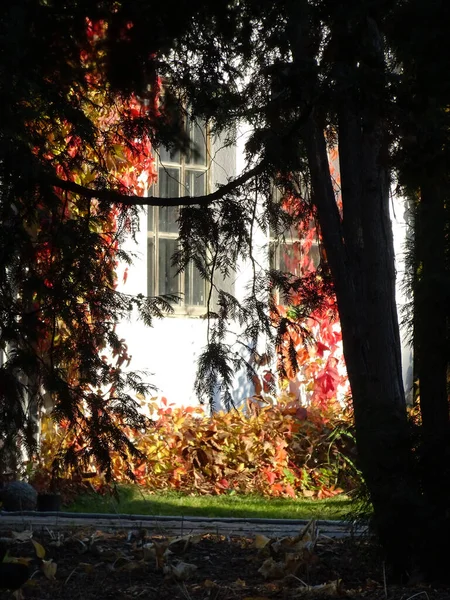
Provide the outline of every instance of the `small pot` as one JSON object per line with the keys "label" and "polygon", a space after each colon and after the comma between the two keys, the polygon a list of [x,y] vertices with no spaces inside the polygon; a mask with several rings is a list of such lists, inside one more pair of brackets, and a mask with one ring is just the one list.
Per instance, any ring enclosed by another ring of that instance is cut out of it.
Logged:
{"label": "small pot", "polygon": [[56,512],[60,511],[61,507],[61,498],[60,494],[56,493],[39,493],[37,500],[37,510],[41,512]]}

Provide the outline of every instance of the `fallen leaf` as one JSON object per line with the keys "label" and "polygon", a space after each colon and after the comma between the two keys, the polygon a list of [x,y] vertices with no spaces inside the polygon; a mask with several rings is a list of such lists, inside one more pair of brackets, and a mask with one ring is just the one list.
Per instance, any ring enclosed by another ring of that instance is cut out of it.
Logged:
{"label": "fallen leaf", "polygon": [[118,569],[121,571],[131,572],[136,570],[142,567],[142,566],[146,564],[142,561],[129,561],[125,563]]}
{"label": "fallen leaf", "polygon": [[302,493],[303,496],[307,498],[313,497],[315,494],[316,493],[312,490],[303,490]]}
{"label": "fallen leaf", "polygon": [[288,574],[295,575],[299,571],[300,567],[306,564],[312,564],[311,555],[302,552],[300,553],[290,553],[286,554],[284,565],[285,575],[290,575]]}
{"label": "fallen leaf", "polygon": [[264,561],[262,565],[257,571],[266,579],[279,579],[284,577],[285,573],[285,566],[283,562],[276,562],[273,558],[269,558]]}
{"label": "fallen leaf", "polygon": [[312,586],[306,586],[302,587],[295,591],[293,598],[310,598],[313,600],[324,598],[339,596],[344,594],[344,591],[342,587],[341,580],[337,580],[324,584]]}
{"label": "fallen leaf", "polygon": [[163,572],[167,575],[171,575],[172,576],[179,581],[184,581],[190,578],[197,570],[197,566],[193,564],[187,563],[180,561],[181,562],[164,566]]}
{"label": "fallen leaf", "polygon": [[42,560],[42,570],[46,578],[50,580],[54,580],[55,578],[56,573],[57,569],[57,564],[52,561],[52,559],[51,559],[47,561],[46,560]]}
{"label": "fallen leaf", "polygon": [[14,557],[10,556],[7,552],[3,558],[2,562],[4,563],[8,563],[23,564],[29,567],[29,563],[34,559],[30,557]]}
{"label": "fallen leaf", "polygon": [[46,552],[44,547],[38,542],[32,539],[31,540],[31,541],[35,549],[36,555],[38,558],[43,559],[45,558]]}
{"label": "fallen leaf", "polygon": [[143,555],[143,560],[155,559],[157,570],[162,569],[167,561],[167,557],[168,558],[172,552],[168,547],[169,543],[167,542],[149,542],[142,546]]}
{"label": "fallen leaf", "polygon": [[203,535],[201,534],[190,534],[182,536],[176,537],[169,540],[169,546],[171,550],[176,551],[175,548],[181,547],[182,551],[186,550],[189,545],[195,545],[199,543],[202,539]]}
{"label": "fallen leaf", "polygon": [[258,549],[262,549],[267,546],[267,545],[271,540],[267,536],[260,534],[256,534],[258,535],[255,535],[254,543],[254,547]]}
{"label": "fallen leaf", "polygon": [[85,573],[91,573],[94,571],[95,567],[96,566],[89,563],[85,563],[81,562],[78,565],[78,567],[82,569]]}
{"label": "fallen leaf", "polygon": [[318,537],[318,531],[315,520],[311,520],[297,536],[293,537],[284,537],[275,542],[271,547],[274,552],[278,554],[288,552],[299,552],[305,550],[310,553],[313,553]]}
{"label": "fallen leaf", "polygon": [[31,539],[34,533],[30,530],[25,530],[21,532],[18,532],[12,531],[12,536],[14,540],[19,541],[27,541]]}

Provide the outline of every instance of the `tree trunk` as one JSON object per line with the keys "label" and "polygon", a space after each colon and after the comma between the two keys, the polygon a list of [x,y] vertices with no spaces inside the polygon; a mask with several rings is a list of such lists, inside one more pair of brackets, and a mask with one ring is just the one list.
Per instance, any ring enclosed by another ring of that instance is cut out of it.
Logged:
{"label": "tree trunk", "polygon": [[[412,471],[410,440],[400,362],[400,341],[395,298],[395,275],[393,241],[388,207],[389,193],[386,175],[380,161],[381,144],[380,131],[374,130],[361,137],[358,155],[363,159],[363,173],[359,206],[361,218],[359,228],[336,227],[338,215],[330,175],[323,129],[311,119],[305,130],[304,141],[308,156],[313,192],[324,243],[334,280],[341,322],[345,358],[352,392],[359,460],[375,511],[375,524],[389,561],[400,571],[410,570],[412,564],[417,558],[419,535],[411,525],[418,522],[421,506],[420,497]],[[341,143],[340,156],[352,156],[354,148],[350,151]],[[352,180],[357,182],[358,176],[346,165]],[[346,143],[357,143],[350,135]],[[347,196],[343,195],[344,214]],[[342,186],[345,191],[347,182],[343,178]],[[350,181],[348,190],[354,189]],[[335,237],[340,230],[342,237]]]}
{"label": "tree trunk", "polygon": [[[383,115],[385,98],[378,94],[384,88],[385,57],[382,37],[374,20],[363,11],[352,24],[336,22],[330,31],[333,47],[333,76],[336,88],[330,99],[330,111],[337,113],[342,200],[342,215],[337,205],[329,167],[325,134],[325,122],[314,110],[314,100],[321,88],[316,73],[315,49],[308,35],[309,3],[305,0],[287,0],[289,35],[295,66],[294,71],[304,74],[299,86],[303,101],[311,106],[311,113],[301,135],[307,158],[311,180],[312,200],[316,208],[323,242],[334,283],[341,323],[344,353],[352,392],[359,460],[375,511],[374,523],[388,560],[400,573],[409,572],[424,562],[424,544],[422,523],[423,505],[412,462],[411,442],[401,370],[401,349],[395,293],[395,272],[393,239],[389,208],[389,180],[387,122]],[[355,47],[350,53],[347,37],[350,26]]]}
{"label": "tree trunk", "polygon": [[431,168],[422,179],[415,229],[415,261],[417,265],[415,295],[414,324],[414,345],[416,372],[419,382],[421,414],[422,418],[421,437],[421,468],[423,489],[429,512],[429,520],[438,536],[449,530],[448,515],[448,502],[450,494],[450,482],[449,411],[447,381],[448,358],[447,319],[448,305],[446,287],[446,214],[444,201],[438,175],[431,176]]}

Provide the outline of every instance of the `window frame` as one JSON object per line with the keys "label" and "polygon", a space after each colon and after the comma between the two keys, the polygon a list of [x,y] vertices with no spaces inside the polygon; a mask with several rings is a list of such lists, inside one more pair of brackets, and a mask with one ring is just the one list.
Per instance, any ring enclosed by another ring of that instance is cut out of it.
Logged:
{"label": "window frame", "polygon": [[[174,160],[162,160],[159,153],[156,158],[156,167],[158,174],[158,180],[152,187],[152,193],[161,197],[160,176],[161,169],[167,170],[174,169],[179,170],[178,191],[180,198],[189,190],[186,186],[187,172],[200,172],[204,178],[204,185],[202,193],[209,194],[211,187],[211,138],[208,123],[203,125],[205,140],[204,150],[205,154],[204,163],[194,162],[188,162],[189,156],[180,150],[176,152]],[[157,296],[161,294],[159,287],[160,279],[160,240],[170,240],[177,241],[179,237],[179,230],[177,225],[176,231],[160,231],[160,212],[165,207],[148,207],[147,216],[147,292],[149,296]],[[178,282],[177,291],[172,293],[181,297],[180,303],[172,304],[174,311],[169,316],[200,317],[206,313],[208,297],[211,285],[203,279],[205,303],[200,305],[186,303],[186,269],[195,269],[191,262],[184,271],[176,275]],[[153,253],[149,248],[153,242]],[[183,205],[181,204],[175,208],[179,210]],[[190,131],[190,141],[194,139]],[[189,120],[189,125],[196,122]],[[177,162],[177,152],[180,158]],[[195,291],[191,290],[191,297]]]}
{"label": "window frame", "polygon": [[[285,248],[292,247],[298,245],[299,257],[299,266],[298,273],[290,274],[296,277],[302,277],[306,275],[302,268],[301,261],[304,254],[302,246],[302,239],[299,234],[297,228],[293,225],[279,236],[275,237],[269,227],[267,232],[268,240],[268,254],[269,268],[286,274],[290,273],[281,269],[281,265],[282,258],[281,254]],[[320,242],[317,235],[308,252],[309,256],[312,252],[317,253],[318,261],[315,265],[315,269],[319,266],[321,258]],[[276,303],[281,306],[289,306],[285,298],[282,298],[282,293],[277,289],[274,293]],[[277,189],[274,193],[276,202],[281,202],[281,196]],[[311,255],[310,257],[314,265],[315,261]]]}

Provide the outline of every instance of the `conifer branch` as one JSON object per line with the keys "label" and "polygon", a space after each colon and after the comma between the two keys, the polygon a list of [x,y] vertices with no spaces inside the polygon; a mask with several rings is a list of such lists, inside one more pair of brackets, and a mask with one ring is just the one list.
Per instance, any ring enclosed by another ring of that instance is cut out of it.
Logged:
{"label": "conifer branch", "polygon": [[139,196],[132,194],[124,194],[115,190],[99,189],[95,189],[89,188],[68,180],[64,180],[54,175],[45,175],[41,178],[46,183],[66,191],[78,194],[87,198],[102,200],[113,203],[121,204],[123,206],[167,206],[169,207],[182,205],[185,206],[207,206],[213,202],[222,199],[228,194],[233,192],[248,181],[263,172],[266,166],[264,159],[257,165],[236,178],[221,186],[214,192],[204,195],[194,197],[190,196],[170,197],[165,198],[157,196]]}

